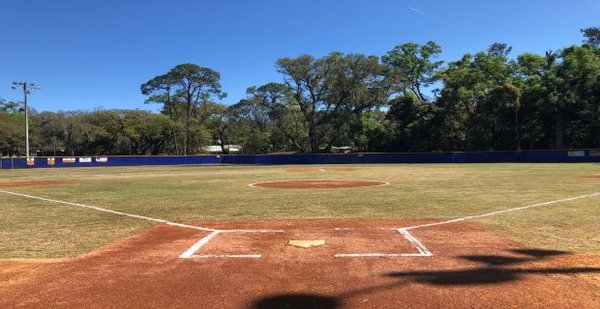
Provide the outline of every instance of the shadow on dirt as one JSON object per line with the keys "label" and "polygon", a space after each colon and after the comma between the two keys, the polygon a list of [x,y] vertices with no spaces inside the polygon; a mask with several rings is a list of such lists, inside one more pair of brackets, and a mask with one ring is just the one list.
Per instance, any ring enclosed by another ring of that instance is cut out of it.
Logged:
{"label": "shadow on dirt", "polygon": [[462,286],[493,284],[521,280],[524,276],[532,275],[600,273],[600,268],[584,267],[558,268],[534,268],[520,264],[532,262],[540,262],[554,256],[566,255],[570,252],[534,249],[517,249],[508,251],[506,255],[469,255],[457,257],[459,259],[482,264],[478,267],[455,270],[420,271],[387,273],[383,276],[397,278],[398,280],[390,283],[372,286],[367,288],[345,291],[336,295],[325,296],[306,294],[284,294],[258,299],[252,305],[252,309],[298,309],[302,308],[321,309],[341,309],[344,301],[362,295],[366,295],[386,290],[392,290],[404,285],[414,282],[436,285],[464,285]]}
{"label": "shadow on dirt", "polygon": [[519,250],[510,250],[511,254],[517,254],[521,256],[487,255],[471,255],[459,257],[462,259],[483,264],[483,266],[474,268],[455,270],[400,272],[389,273],[385,276],[400,278],[405,278],[416,282],[427,283],[437,285],[469,285],[492,284],[518,280],[527,275],[538,274],[565,274],[588,273],[600,273],[600,268],[586,268],[582,267],[564,268],[510,268],[502,266],[518,266],[522,263],[543,261],[549,257],[568,254],[569,252],[549,250]]}
{"label": "shadow on dirt", "polygon": [[258,300],[253,304],[252,308],[257,309],[309,309],[307,308],[316,309],[333,309],[340,308],[340,302],[335,298],[316,295],[304,294],[284,294],[271,297],[266,297]]}

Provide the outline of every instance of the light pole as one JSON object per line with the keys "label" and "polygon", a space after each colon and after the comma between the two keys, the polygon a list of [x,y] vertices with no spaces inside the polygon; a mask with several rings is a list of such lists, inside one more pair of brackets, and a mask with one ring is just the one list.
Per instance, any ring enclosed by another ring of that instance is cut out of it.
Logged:
{"label": "light pole", "polygon": [[25,134],[26,152],[26,156],[28,159],[30,155],[29,148],[29,136],[28,113],[28,96],[31,90],[39,90],[40,86],[32,83],[24,82],[12,82],[12,89],[22,88],[24,96],[24,100],[25,122]]}

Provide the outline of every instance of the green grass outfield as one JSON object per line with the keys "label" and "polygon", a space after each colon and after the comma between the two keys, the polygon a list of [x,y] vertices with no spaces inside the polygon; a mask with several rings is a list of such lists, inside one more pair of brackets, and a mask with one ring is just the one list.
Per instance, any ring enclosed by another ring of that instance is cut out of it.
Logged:
{"label": "green grass outfield", "polygon": [[[600,164],[431,164],[425,165],[388,164],[384,165],[304,166],[165,166],[4,170],[0,171],[0,182],[35,180],[60,180],[68,184],[59,186],[17,187],[0,188],[4,190],[95,206],[179,222],[260,219],[333,218],[406,219],[449,219],[577,196],[600,191],[600,179],[582,178],[588,175],[600,175]],[[154,223],[81,208],[36,200],[0,193],[0,258],[65,257],[88,252],[149,227]],[[588,198],[474,220],[495,232],[530,247],[600,253],[600,196]],[[333,179],[386,181],[391,185],[382,187],[341,189],[270,189],[249,187],[248,183],[285,179]],[[353,167],[356,171],[298,173],[286,171],[295,167]]]}

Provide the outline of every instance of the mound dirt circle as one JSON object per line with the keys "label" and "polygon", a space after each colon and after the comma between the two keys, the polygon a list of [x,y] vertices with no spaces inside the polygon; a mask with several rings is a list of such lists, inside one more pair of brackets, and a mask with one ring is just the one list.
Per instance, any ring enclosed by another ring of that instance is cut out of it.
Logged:
{"label": "mound dirt circle", "polygon": [[341,188],[364,187],[382,186],[389,184],[385,182],[373,181],[338,180],[283,180],[281,181],[269,181],[250,184],[253,187],[273,188],[288,189],[302,189],[325,188]]}

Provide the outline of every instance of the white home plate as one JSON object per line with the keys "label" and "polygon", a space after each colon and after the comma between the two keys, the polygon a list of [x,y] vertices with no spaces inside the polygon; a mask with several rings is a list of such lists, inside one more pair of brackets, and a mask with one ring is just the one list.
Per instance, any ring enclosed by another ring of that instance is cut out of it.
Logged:
{"label": "white home plate", "polygon": [[303,248],[308,248],[325,245],[325,240],[289,240],[288,244],[291,245]]}

